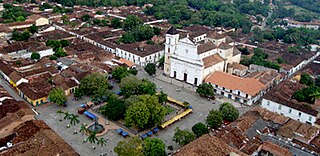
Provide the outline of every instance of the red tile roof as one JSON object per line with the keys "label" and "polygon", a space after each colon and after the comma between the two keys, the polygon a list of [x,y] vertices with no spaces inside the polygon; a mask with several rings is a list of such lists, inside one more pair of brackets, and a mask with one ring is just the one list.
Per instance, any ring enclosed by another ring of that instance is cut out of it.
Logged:
{"label": "red tile roof", "polygon": [[234,90],[239,90],[244,93],[253,96],[257,95],[260,91],[264,89],[265,85],[264,85],[257,80],[256,79],[248,78],[243,78],[239,77],[226,73],[218,71],[215,71],[215,72],[208,76],[205,80],[205,82],[208,82],[218,86],[223,87],[227,89]]}

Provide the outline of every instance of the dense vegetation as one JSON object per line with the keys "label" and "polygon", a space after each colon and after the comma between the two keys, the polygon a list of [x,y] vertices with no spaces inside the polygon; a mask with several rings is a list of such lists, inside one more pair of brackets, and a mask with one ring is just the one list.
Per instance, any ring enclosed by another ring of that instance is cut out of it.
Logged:
{"label": "dense vegetation", "polygon": [[318,0],[289,0],[291,3],[306,9],[314,12],[320,13],[320,1]]}
{"label": "dense vegetation", "polygon": [[255,49],[254,50],[254,54],[251,58],[245,57],[244,58],[241,62],[241,64],[248,66],[251,64],[259,65],[262,66],[278,70],[280,69],[280,65],[276,62],[272,62],[268,60],[267,61],[268,55],[269,54],[264,53],[262,49],[257,48]]}
{"label": "dense vegetation", "polygon": [[4,6],[5,10],[2,13],[2,17],[4,20],[5,18],[4,23],[17,22],[25,21],[26,17],[29,15],[22,7],[18,7],[8,4],[4,4]]}
{"label": "dense vegetation", "polygon": [[317,77],[314,81],[310,74],[305,73],[302,73],[300,79],[299,83],[309,86],[297,91],[293,94],[293,98],[297,100],[297,101],[310,103],[313,104],[316,99],[320,98],[320,77]]}

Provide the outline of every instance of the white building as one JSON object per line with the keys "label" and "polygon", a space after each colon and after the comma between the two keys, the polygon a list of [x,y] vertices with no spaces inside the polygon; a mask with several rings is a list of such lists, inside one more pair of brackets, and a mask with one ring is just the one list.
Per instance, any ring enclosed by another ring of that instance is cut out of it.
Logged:
{"label": "white building", "polygon": [[[313,125],[316,121],[317,120],[318,112],[316,109],[312,108],[311,104],[309,104],[298,102],[291,97],[295,91],[304,87],[300,84],[293,82],[287,81],[283,81],[275,87],[270,90],[263,98],[262,102],[261,103],[261,107],[268,109],[270,111],[275,112],[288,117],[292,119],[297,120],[301,122],[306,123]],[[311,105],[309,106],[306,105]]]}
{"label": "white building", "polygon": [[205,80],[206,83],[210,83],[214,88],[214,92],[219,95],[221,95],[225,97],[244,104],[251,105],[255,103],[260,99],[264,92],[263,92],[266,86],[260,82],[256,79],[252,78],[243,78],[230,74],[219,71],[215,71],[215,72],[208,76]]}
{"label": "white building", "polygon": [[164,73],[169,76],[178,80],[186,82],[190,84],[199,85],[210,74],[215,71],[222,71],[226,72],[228,64],[239,63],[240,61],[241,53],[237,49],[233,47],[233,44],[227,36],[219,34],[206,27],[202,26],[192,26],[186,28],[183,30],[177,30],[172,27],[168,30],[166,35],[165,50],[165,58]]}
{"label": "white building", "polygon": [[288,22],[288,25],[289,27],[302,28],[300,27],[304,28],[318,30],[320,27],[320,22],[316,21],[306,22],[301,22],[288,19],[283,19]]}
{"label": "white building", "polygon": [[135,42],[137,43],[127,44],[123,44],[118,46],[115,51],[115,55],[119,57],[123,58],[132,62],[137,65],[142,66],[144,66],[149,63],[155,63],[159,61],[164,54],[164,47],[161,45],[154,45],[146,44],[142,42]]}
{"label": "white building", "polygon": [[43,43],[35,42],[17,42],[17,43],[9,45],[0,49],[0,56],[7,58],[14,59],[25,58],[23,59],[30,58],[31,58],[32,53],[35,52],[39,53],[40,54],[40,58],[47,56],[53,55],[54,53],[53,49],[50,47],[45,46]]}

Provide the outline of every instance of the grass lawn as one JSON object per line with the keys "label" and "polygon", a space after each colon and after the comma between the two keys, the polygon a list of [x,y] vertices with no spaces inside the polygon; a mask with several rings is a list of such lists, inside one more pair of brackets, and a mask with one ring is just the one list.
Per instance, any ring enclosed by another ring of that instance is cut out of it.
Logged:
{"label": "grass lawn", "polygon": [[165,106],[166,115],[167,114],[169,114],[175,111],[174,109],[168,106]]}

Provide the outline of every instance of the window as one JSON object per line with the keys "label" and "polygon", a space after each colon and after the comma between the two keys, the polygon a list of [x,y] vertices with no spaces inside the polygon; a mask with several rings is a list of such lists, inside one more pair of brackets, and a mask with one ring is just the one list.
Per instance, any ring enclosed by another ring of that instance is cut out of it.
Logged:
{"label": "window", "polygon": [[225,90],[224,86],[223,89],[224,90]]}
{"label": "window", "polygon": [[309,116],[308,121],[312,121],[312,116]]}
{"label": "window", "polygon": [[248,98],[248,94],[246,94],[246,98]]}
{"label": "window", "polygon": [[270,104],[270,101],[267,101],[267,106],[271,105]]}
{"label": "window", "polygon": [[188,49],[185,49],[186,54],[188,54]]}
{"label": "window", "polygon": [[292,110],[293,109],[289,109],[289,114],[291,114]]}
{"label": "window", "polygon": [[170,48],[168,48],[168,53],[170,53]]}
{"label": "window", "polygon": [[282,105],[279,105],[278,108],[280,111],[282,107]]}
{"label": "window", "polygon": [[171,44],[171,38],[169,38],[169,44]]}
{"label": "window", "polygon": [[240,91],[238,91],[238,95],[240,95]]}
{"label": "window", "polygon": [[300,118],[302,113],[300,112],[299,112],[298,115]]}
{"label": "window", "polygon": [[232,93],[232,90],[230,90],[230,93]]}

